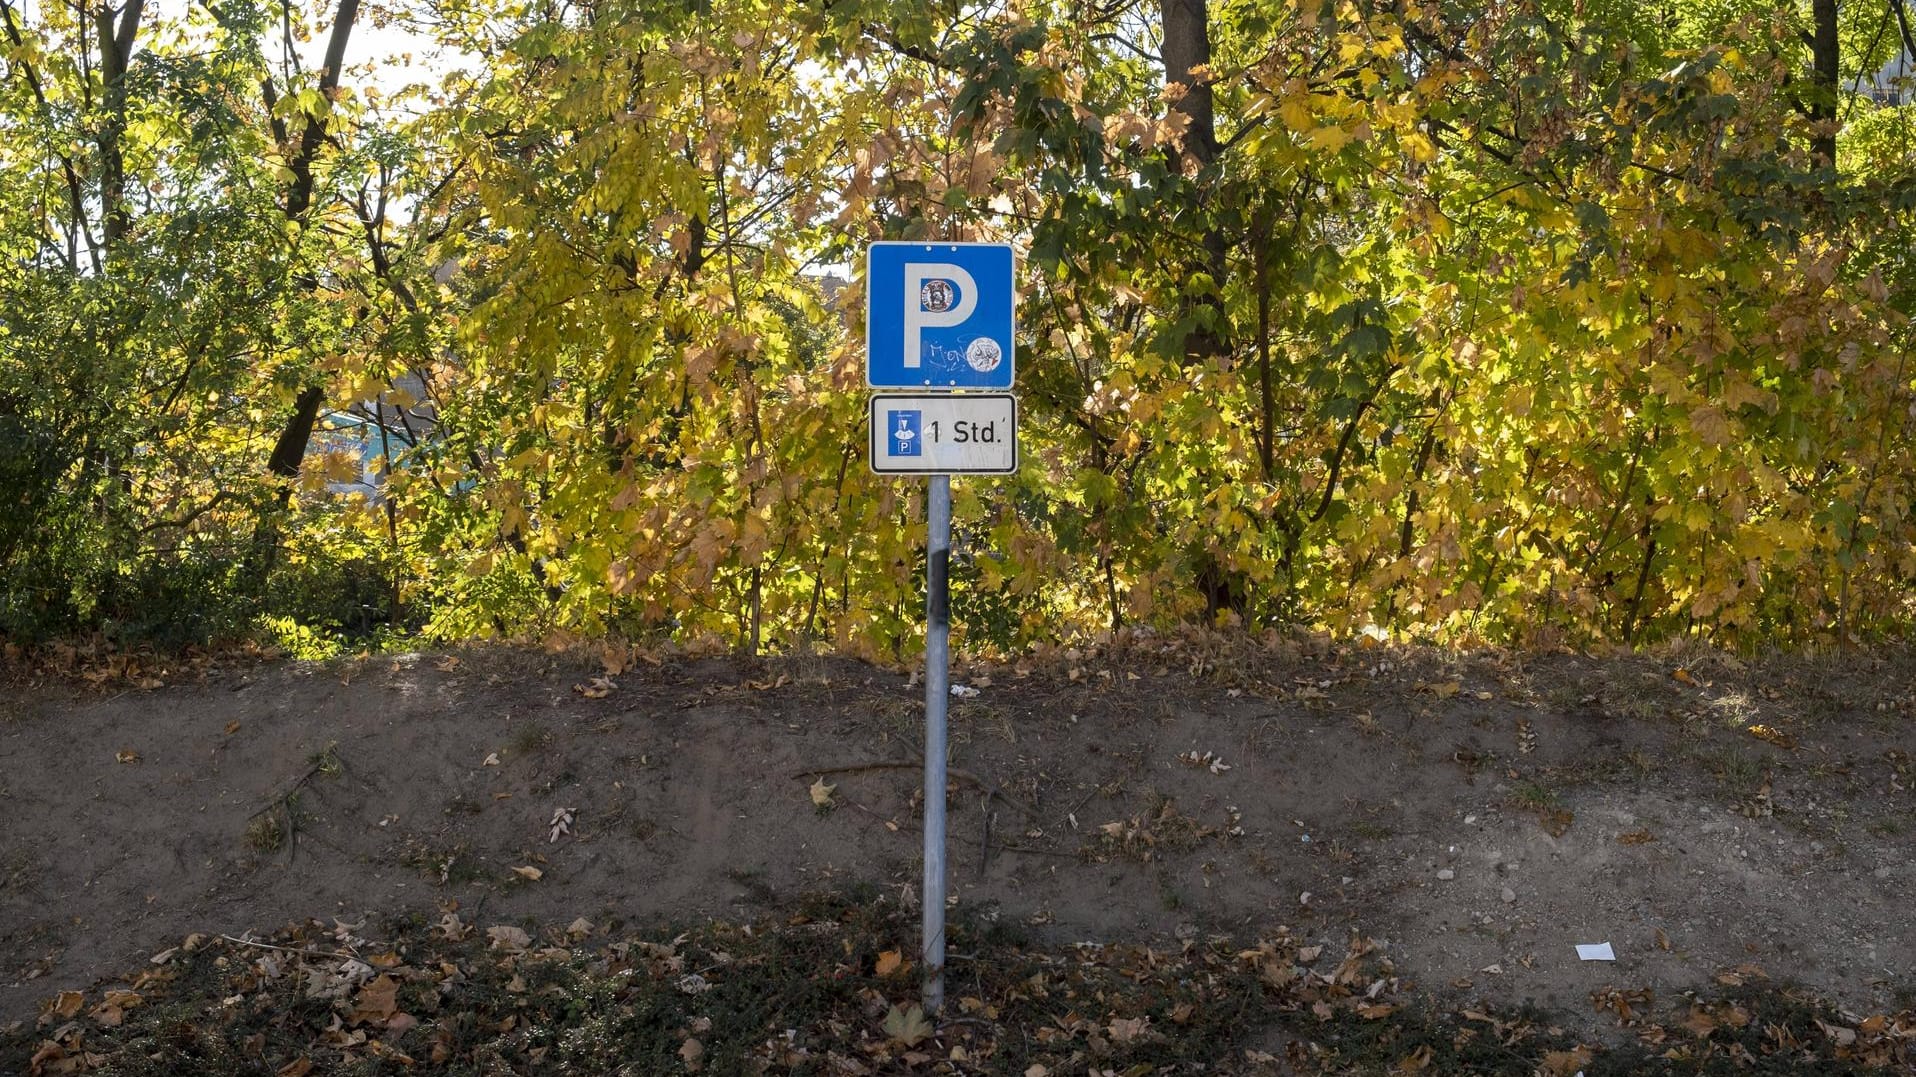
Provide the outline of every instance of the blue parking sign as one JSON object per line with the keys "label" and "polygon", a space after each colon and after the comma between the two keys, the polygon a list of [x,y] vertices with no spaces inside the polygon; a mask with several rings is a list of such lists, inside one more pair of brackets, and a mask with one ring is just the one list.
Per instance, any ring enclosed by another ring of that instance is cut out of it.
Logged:
{"label": "blue parking sign", "polygon": [[879,242],[869,246],[867,270],[867,384],[873,388],[1004,389],[1012,387],[1015,364],[1015,287],[1013,251],[1008,244]]}

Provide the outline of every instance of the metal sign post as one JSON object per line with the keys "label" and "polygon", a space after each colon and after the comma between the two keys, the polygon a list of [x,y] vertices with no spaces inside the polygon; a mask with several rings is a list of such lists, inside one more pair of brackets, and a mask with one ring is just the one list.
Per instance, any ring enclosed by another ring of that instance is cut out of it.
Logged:
{"label": "metal sign post", "polygon": [[954,474],[1010,474],[1018,468],[1016,398],[1009,393],[975,391],[1011,388],[1015,369],[1015,290],[1013,250],[1008,244],[884,242],[870,245],[867,263],[867,385],[876,390],[916,390],[911,392],[874,392],[869,403],[869,464],[876,475],[928,475],[924,786],[922,925],[923,1011],[936,1015],[944,1002],[949,651],[950,477]]}
{"label": "metal sign post", "polygon": [[930,477],[928,503],[927,638],[925,682],[927,719],[924,758],[924,854],[922,926],[922,959],[925,977],[923,1007],[928,1014],[936,1014],[942,1006],[944,993],[946,878],[946,823],[949,608],[948,578],[951,504],[949,475],[937,474]]}

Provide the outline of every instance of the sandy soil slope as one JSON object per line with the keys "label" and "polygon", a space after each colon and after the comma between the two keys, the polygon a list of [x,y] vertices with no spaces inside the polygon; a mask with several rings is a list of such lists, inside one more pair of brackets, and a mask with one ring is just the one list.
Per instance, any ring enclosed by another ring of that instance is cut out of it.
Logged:
{"label": "sandy soil slope", "polygon": [[[1605,659],[1146,640],[955,675],[979,694],[953,703],[952,891],[1067,941],[1253,933],[1280,923],[1340,945],[1355,926],[1386,943],[1400,971],[1445,1003],[1531,1001],[1587,1011],[1593,989],[1650,987],[1663,999],[1744,965],[1869,1009],[1905,1004],[1916,991],[1915,724],[1910,713],[1916,665],[1901,656],[1738,661],[1714,655]],[[467,920],[626,923],[751,911],[860,879],[904,892],[918,877],[917,754],[923,696],[903,673],[835,659],[677,660],[608,672],[592,657],[490,648],[319,665],[277,664],[218,674],[199,683],[112,695],[55,687],[13,693],[0,719],[0,1025],[33,1017],[38,999],[130,969],[188,934],[269,931],[290,921],[459,910]],[[1580,962],[1573,944],[1611,942],[1616,962]]]}

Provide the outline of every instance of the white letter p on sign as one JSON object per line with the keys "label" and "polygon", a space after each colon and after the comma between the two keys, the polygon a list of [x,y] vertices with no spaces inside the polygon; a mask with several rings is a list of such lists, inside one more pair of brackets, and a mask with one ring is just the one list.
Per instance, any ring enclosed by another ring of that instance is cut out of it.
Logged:
{"label": "white letter p on sign", "polygon": [[[945,263],[908,263],[904,264],[904,336],[903,367],[912,369],[921,368],[921,333],[924,328],[959,326],[970,317],[976,306],[976,285],[970,274],[959,266]],[[941,287],[946,281],[956,285],[959,294],[954,305],[949,287]]]}

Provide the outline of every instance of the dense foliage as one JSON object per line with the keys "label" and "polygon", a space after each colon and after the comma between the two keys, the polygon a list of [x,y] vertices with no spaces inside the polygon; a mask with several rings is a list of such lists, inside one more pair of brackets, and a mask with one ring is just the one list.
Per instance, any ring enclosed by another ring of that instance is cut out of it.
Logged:
{"label": "dense foliage", "polygon": [[958,482],[957,630],[974,645],[1192,619],[1487,640],[1851,640],[1903,630],[1916,566],[1910,341],[1911,115],[1871,80],[1909,38],[1901,3],[1830,4],[1165,0],[1164,5],[760,0],[423,3],[397,11],[438,35],[461,61],[435,85],[383,93],[348,63],[358,0],[324,13],[325,63],[295,63],[295,10],[240,0],[169,10],[0,0],[0,482],[0,631],[32,636],[100,627],[198,637],[266,628],[293,640],[390,630],[443,636],[564,630],[897,652],[910,646],[922,590],[920,486],[872,476],[864,464],[860,250],[878,238],[1007,239],[1020,246],[1023,467],[1016,479]]}

